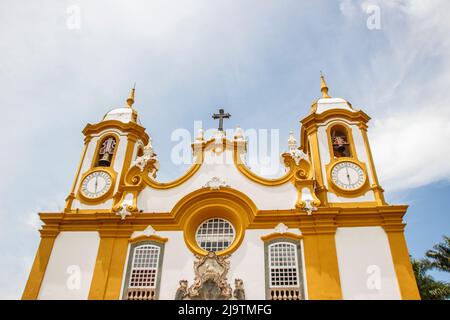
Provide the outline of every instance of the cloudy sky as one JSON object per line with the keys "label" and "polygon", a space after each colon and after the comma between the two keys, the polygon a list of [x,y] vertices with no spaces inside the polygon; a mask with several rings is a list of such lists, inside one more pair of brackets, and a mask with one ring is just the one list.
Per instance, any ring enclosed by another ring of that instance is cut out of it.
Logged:
{"label": "cloudy sky", "polygon": [[[159,174],[160,179],[170,179],[182,173],[185,167],[171,164],[170,154],[175,142],[170,139],[174,128],[185,128],[192,132],[194,120],[202,120],[205,128],[215,126],[210,115],[221,106],[234,115],[225,125],[231,127],[279,129],[282,146],[291,128],[298,136],[300,119],[307,115],[311,102],[319,96],[319,70],[324,71],[332,96],[345,98],[370,115],[369,133],[379,176],[389,202],[409,204],[406,235],[411,255],[419,257],[445,234],[449,235],[450,155],[450,20],[444,14],[450,10],[450,2],[446,0],[327,1],[271,0],[211,1],[206,0],[164,1],[25,1],[1,0],[0,5],[0,102],[2,118],[0,201],[0,298],[20,298],[39,240],[37,211],[61,211],[72,183],[83,148],[82,128],[88,123],[98,122],[107,111],[123,104],[133,83],[137,81],[136,104],[143,124],[151,135],[162,165]],[[448,276],[436,274],[441,279],[450,280]]]}

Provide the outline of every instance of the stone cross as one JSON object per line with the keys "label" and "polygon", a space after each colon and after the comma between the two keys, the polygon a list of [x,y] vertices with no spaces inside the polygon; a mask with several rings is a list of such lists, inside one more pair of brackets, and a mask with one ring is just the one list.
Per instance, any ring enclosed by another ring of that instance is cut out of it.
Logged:
{"label": "stone cross", "polygon": [[218,114],[214,113],[212,117],[214,120],[219,119],[219,126],[218,130],[221,131],[223,131],[223,119],[229,119],[231,116],[232,115],[228,113],[224,113],[224,109],[219,109],[219,113]]}

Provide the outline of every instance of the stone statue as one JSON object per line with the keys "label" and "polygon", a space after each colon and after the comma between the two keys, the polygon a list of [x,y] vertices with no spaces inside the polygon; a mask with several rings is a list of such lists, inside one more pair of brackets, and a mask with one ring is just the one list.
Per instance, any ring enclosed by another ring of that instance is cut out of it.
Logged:
{"label": "stone statue", "polygon": [[245,292],[243,286],[243,281],[240,279],[235,279],[235,289],[233,292],[233,297],[237,300],[245,300]]}
{"label": "stone statue", "polygon": [[175,297],[175,300],[182,300],[186,297],[187,293],[188,281],[186,280],[180,280],[179,282],[180,286],[177,290]]}

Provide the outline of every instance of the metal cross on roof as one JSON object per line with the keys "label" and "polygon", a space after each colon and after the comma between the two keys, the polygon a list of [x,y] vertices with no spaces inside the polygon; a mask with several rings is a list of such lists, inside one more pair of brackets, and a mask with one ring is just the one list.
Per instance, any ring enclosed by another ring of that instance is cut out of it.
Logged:
{"label": "metal cross on roof", "polygon": [[219,113],[218,114],[214,113],[212,116],[213,119],[219,119],[219,126],[218,130],[221,131],[223,131],[223,119],[229,119],[231,116],[232,115],[228,113],[224,113],[224,109],[219,109]]}

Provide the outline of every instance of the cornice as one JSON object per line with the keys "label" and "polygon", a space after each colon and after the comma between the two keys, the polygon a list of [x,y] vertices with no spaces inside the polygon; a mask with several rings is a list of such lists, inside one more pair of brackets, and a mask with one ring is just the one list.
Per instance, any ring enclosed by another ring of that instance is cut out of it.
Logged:
{"label": "cornice", "polygon": [[108,121],[103,121],[96,124],[87,124],[83,131],[82,131],[85,136],[88,137],[101,132],[108,129],[118,129],[124,132],[129,133],[132,139],[134,134],[134,139],[139,138],[143,140],[144,144],[147,144],[149,140],[149,135],[145,132],[145,128],[136,123],[132,122],[124,123],[120,121],[116,120],[106,120]]}
{"label": "cornice", "polygon": [[[402,232],[404,228],[403,216],[409,206],[403,205],[384,205],[386,206],[345,208],[327,207],[320,207],[311,216],[299,209],[275,210],[257,210],[252,214],[248,213],[246,229],[272,229],[281,221],[290,228],[300,228],[303,234],[311,234],[324,233],[334,234],[338,227],[382,226],[387,232]],[[123,220],[113,212],[100,212],[86,211],[78,214],[70,213],[40,213],[40,217],[44,224],[43,228],[40,232],[42,237],[47,236],[55,236],[61,231],[99,231],[103,237],[129,237],[133,231],[143,230],[146,226],[151,225],[156,230],[182,230],[185,219],[181,217],[178,211],[187,205],[195,204],[196,198],[189,197],[178,209],[171,212],[144,212],[135,214]],[[252,207],[248,207],[248,212],[252,212]]]}

